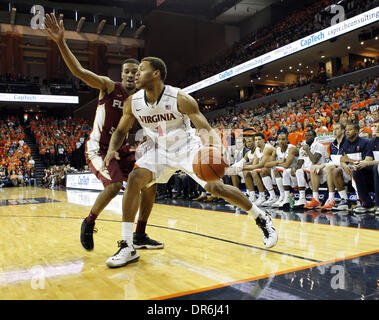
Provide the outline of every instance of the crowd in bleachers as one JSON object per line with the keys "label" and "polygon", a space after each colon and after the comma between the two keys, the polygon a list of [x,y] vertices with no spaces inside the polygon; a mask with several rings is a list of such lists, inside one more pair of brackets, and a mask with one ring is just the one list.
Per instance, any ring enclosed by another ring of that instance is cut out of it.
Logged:
{"label": "crowd in bleachers", "polygon": [[35,161],[32,159],[30,147],[24,142],[25,133],[17,118],[12,116],[8,116],[0,120],[0,187],[13,186],[22,186],[35,184],[35,180],[34,167]]}
{"label": "crowd in bleachers", "polygon": [[[377,0],[347,0],[343,1],[335,0],[316,0],[304,9],[298,9],[283,18],[277,22],[267,27],[262,28],[233,45],[224,56],[213,60],[209,63],[192,68],[188,70],[180,86],[185,87],[242,63],[271,51],[326,28],[330,26],[330,22],[331,18],[330,9],[333,4],[338,4],[344,6],[346,18],[359,14],[377,6]],[[353,70],[345,70],[341,73]]]}
{"label": "crowd in bleachers", "polygon": [[72,173],[84,172],[88,172],[90,171],[88,165],[86,165],[80,169],[78,170],[77,168],[73,167],[69,164],[65,164],[67,165],[55,165],[51,166],[44,170],[44,175],[42,179],[42,186],[44,187],[55,188],[64,188],[66,185],[66,178],[67,174]]}
{"label": "crowd in bleachers", "polygon": [[38,119],[32,119],[30,122],[30,128],[31,132],[36,139],[36,143],[39,149],[39,153],[44,163],[49,166],[54,165],[70,164],[77,168],[84,165],[84,143],[88,136],[91,129],[88,120],[77,118],[68,117],[59,119],[55,117],[51,117],[37,116]]}

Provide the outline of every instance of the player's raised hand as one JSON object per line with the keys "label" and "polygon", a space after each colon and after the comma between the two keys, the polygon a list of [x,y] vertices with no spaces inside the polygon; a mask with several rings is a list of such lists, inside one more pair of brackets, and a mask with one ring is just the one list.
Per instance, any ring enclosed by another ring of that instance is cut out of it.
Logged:
{"label": "player's raised hand", "polygon": [[44,23],[45,29],[44,29],[48,36],[54,41],[58,43],[59,42],[63,40],[64,36],[64,29],[63,20],[61,20],[58,24],[58,22],[53,12],[49,14],[45,14]]}

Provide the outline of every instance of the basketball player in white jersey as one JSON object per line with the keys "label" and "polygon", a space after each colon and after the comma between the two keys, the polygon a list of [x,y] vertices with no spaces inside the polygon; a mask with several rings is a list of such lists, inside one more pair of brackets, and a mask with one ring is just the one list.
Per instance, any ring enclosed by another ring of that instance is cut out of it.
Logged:
{"label": "basketball player in white jersey", "polygon": [[294,208],[303,208],[307,204],[305,194],[307,183],[310,182],[310,172],[312,165],[319,165],[325,162],[325,148],[320,142],[316,141],[317,135],[314,130],[308,130],[305,134],[305,141],[302,145],[299,150],[299,157],[295,167],[290,170],[296,171],[297,184],[299,188],[299,198],[294,204]]}
{"label": "basketball player in white jersey", "polygon": [[[129,176],[123,200],[122,240],[118,242],[119,250],[105,262],[108,267],[120,267],[138,260],[139,256],[133,246],[133,225],[140,201],[141,190],[157,182],[162,183],[166,182],[175,171],[180,170],[185,172],[203,187],[207,191],[216,196],[224,199],[252,215],[261,231],[265,247],[273,247],[277,242],[278,237],[270,215],[251,203],[247,197],[238,189],[232,186],[223,184],[221,180],[214,182],[206,182],[199,179],[194,173],[192,167],[193,157],[202,147],[201,139],[205,140],[205,145],[212,145],[221,149],[222,145],[220,137],[210,126],[207,120],[199,110],[196,100],[189,95],[174,87],[164,84],[167,72],[166,64],[160,59],[155,57],[148,57],[143,59],[138,68],[135,80],[137,88],[141,90],[125,101],[124,108],[124,113],[117,128],[113,134],[105,161],[105,166],[114,158],[118,158],[117,151],[124,138],[136,120],[140,123],[146,134],[153,142],[147,150],[136,162],[136,167]],[[199,131],[200,137],[196,135],[195,129],[191,128],[191,121]]]}
{"label": "basketball player in white jersey", "polygon": [[[117,127],[122,114],[123,103],[127,97],[136,92],[134,77],[140,62],[134,59],[128,59],[123,62],[121,69],[122,82],[115,82],[105,76],[101,76],[83,68],[80,63],[70,50],[64,38],[64,32],[63,19],[58,25],[55,14],[45,14],[44,24],[47,35],[56,43],[67,66],[74,76],[78,78],[91,87],[99,90],[99,99],[92,131],[89,138],[86,142],[85,152],[86,160],[91,170],[103,184],[104,189],[98,196],[88,215],[82,222],[80,240],[83,248],[89,251],[94,249],[93,233],[96,219],[112,199],[116,197],[134,166],[136,156],[125,139],[120,147],[119,152],[121,156],[120,161],[113,161],[106,170],[102,169],[104,159],[106,155],[113,130]],[[145,230],[150,211],[149,207],[153,205],[155,198],[155,187],[143,193],[144,200],[141,204],[140,213],[135,235],[135,246],[140,249],[158,249],[163,248],[164,244],[147,237]]]}
{"label": "basketball player in white jersey", "polygon": [[256,202],[256,197],[255,190],[253,178],[250,171],[243,171],[242,169],[243,165],[247,165],[252,164],[254,159],[255,145],[254,136],[247,135],[244,139],[246,144],[246,147],[250,150],[245,153],[242,159],[240,159],[231,166],[237,169],[231,176],[233,182],[233,186],[238,187],[239,183],[238,179],[243,178],[245,182],[247,194],[251,202]]}
{"label": "basketball player in white jersey", "polygon": [[280,193],[280,196],[277,202],[273,203],[272,206],[281,208],[288,204],[289,204],[290,191],[291,185],[291,168],[296,165],[299,154],[298,149],[293,145],[288,143],[288,135],[283,132],[278,135],[276,154],[276,160],[267,163],[265,167],[271,167]]}
{"label": "basketball player in white jersey", "polygon": [[[265,136],[261,133],[255,133],[255,142],[256,148],[254,152],[254,159],[252,164],[247,164],[242,167],[244,171],[252,172],[253,177],[254,181],[257,186],[259,193],[258,199],[254,203],[258,206],[265,205],[266,201],[275,202],[277,198],[274,191],[273,186],[271,175],[271,170],[265,167],[266,162],[274,160],[275,154],[275,148],[269,143],[265,143]],[[269,199],[266,199],[265,194],[265,187],[270,195]]]}

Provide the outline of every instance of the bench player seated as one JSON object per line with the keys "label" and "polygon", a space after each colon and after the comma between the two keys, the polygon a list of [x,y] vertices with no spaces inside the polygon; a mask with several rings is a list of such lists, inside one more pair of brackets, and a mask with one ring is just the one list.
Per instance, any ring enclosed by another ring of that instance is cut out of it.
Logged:
{"label": "bench player seated", "polygon": [[255,144],[254,140],[254,136],[246,136],[243,140],[244,144],[242,149],[240,145],[238,148],[239,140],[236,144],[237,147],[235,151],[238,151],[237,154],[233,154],[234,162],[230,167],[238,168],[235,173],[231,177],[233,186],[239,188],[241,179],[244,179],[246,187],[246,191],[249,198],[252,202],[256,201],[256,197],[254,185],[253,178],[250,172],[246,171],[242,171],[242,166],[245,164],[251,164],[254,158]]}
{"label": "bench player seated", "polygon": [[333,170],[339,166],[339,159],[343,154],[342,146],[346,139],[345,136],[345,127],[342,123],[338,122],[333,125],[333,134],[335,139],[330,145],[330,155],[327,161],[319,165],[311,165],[311,185],[313,192],[313,196],[310,202],[305,205],[304,208],[311,209],[320,208],[321,204],[319,198],[319,188],[320,184],[327,182],[329,194],[328,198],[324,205],[321,208],[324,210],[331,210],[335,205],[335,185],[333,177]]}
{"label": "bench player seated", "polygon": [[[265,168],[266,162],[271,161],[275,158],[275,148],[269,143],[265,143],[265,136],[261,133],[257,133],[255,136],[255,144],[256,148],[254,152],[254,158],[252,164],[247,164],[243,166],[243,171],[252,172],[252,174],[255,184],[258,188],[259,194],[258,198],[255,203],[257,205],[265,205],[265,201],[267,204],[276,202],[278,199],[273,188],[273,184],[271,176],[271,172],[270,168]],[[269,193],[270,197],[266,200],[265,191],[265,187]]]}
{"label": "bench player seated", "polygon": [[295,171],[298,186],[299,190],[299,199],[294,203],[294,207],[300,208],[307,204],[305,196],[305,192],[307,185],[310,180],[310,172],[312,165],[317,165],[321,164],[325,162],[325,147],[320,143],[316,141],[317,133],[313,130],[308,130],[305,134],[305,142],[301,146],[299,153],[299,157],[297,163],[291,170],[292,175]]}
{"label": "bench player seated", "polygon": [[270,206],[275,207],[283,208],[287,203],[288,205],[290,200],[291,180],[291,169],[296,165],[299,154],[299,150],[293,145],[288,142],[288,134],[283,132],[278,135],[276,153],[276,161],[271,161],[266,163],[266,167],[271,168],[272,174],[275,178],[280,194],[279,199]]}
{"label": "bench player seated", "polygon": [[351,183],[354,189],[357,190],[356,184],[353,178],[354,165],[356,161],[360,161],[364,159],[367,151],[369,140],[365,138],[359,137],[359,125],[348,121],[345,132],[346,138],[341,146],[343,154],[339,159],[339,165],[332,169],[330,178],[333,182],[341,198],[341,201],[333,206],[332,210],[347,210],[351,209],[352,205],[351,201],[349,201],[346,189],[349,183]]}
{"label": "bench player seated", "polygon": [[[359,197],[363,205],[354,209],[354,213],[363,213],[374,212],[374,205],[376,205],[375,215],[379,215],[379,120],[376,120],[373,127],[374,138],[369,141],[367,149],[365,160],[355,162],[353,175],[356,185]],[[369,192],[374,192],[375,196],[375,200],[371,199]]]}

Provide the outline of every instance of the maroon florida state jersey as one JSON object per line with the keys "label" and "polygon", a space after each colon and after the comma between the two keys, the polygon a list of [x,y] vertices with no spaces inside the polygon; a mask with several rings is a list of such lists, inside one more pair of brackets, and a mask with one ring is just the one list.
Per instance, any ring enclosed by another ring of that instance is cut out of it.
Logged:
{"label": "maroon florida state jersey", "polygon": [[86,144],[86,151],[88,155],[102,153],[106,153],[108,149],[111,137],[117,126],[123,114],[123,106],[124,102],[129,96],[121,82],[115,82],[115,87],[113,91],[100,100],[98,101],[98,105],[92,131]]}

